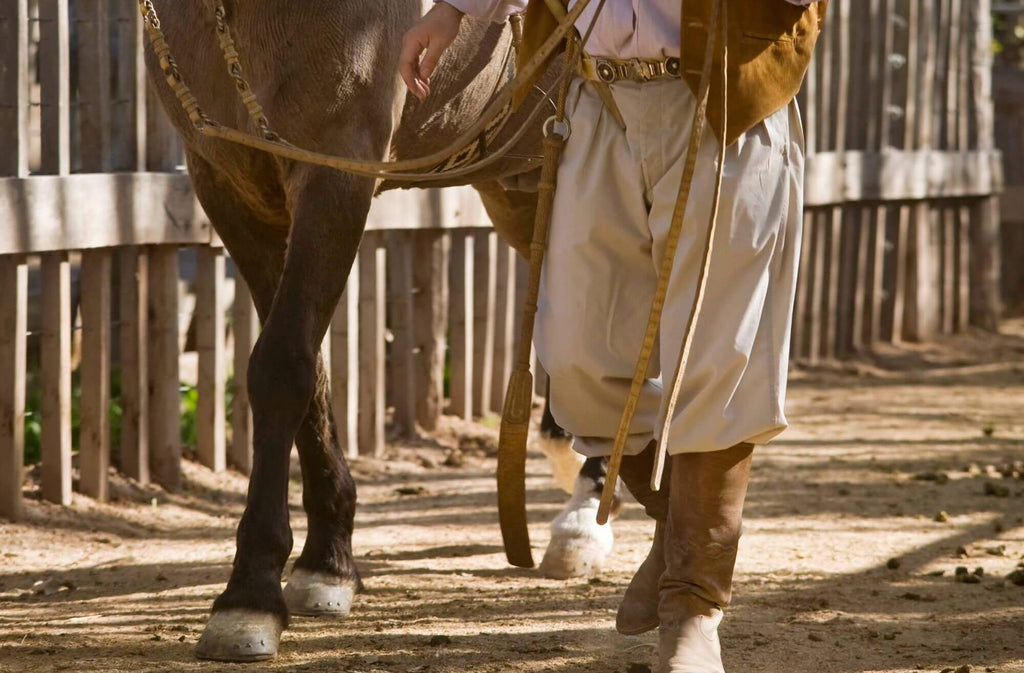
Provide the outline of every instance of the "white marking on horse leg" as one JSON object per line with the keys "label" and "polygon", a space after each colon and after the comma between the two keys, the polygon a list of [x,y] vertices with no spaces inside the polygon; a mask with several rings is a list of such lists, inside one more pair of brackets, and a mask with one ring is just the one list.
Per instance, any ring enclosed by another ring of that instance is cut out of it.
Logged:
{"label": "white marking on horse leg", "polygon": [[547,456],[552,472],[552,476],[556,484],[568,494],[573,494],[576,481],[585,458],[571,448],[571,440],[566,438],[552,438],[540,436],[535,441],[535,446]]}
{"label": "white marking on horse leg", "polygon": [[558,517],[551,523],[551,539],[540,566],[541,574],[558,579],[593,575],[600,571],[605,560],[612,550],[614,539],[610,524],[603,526],[597,525],[596,516],[600,498],[600,491],[593,480],[581,475],[576,479],[576,486],[572,497]]}

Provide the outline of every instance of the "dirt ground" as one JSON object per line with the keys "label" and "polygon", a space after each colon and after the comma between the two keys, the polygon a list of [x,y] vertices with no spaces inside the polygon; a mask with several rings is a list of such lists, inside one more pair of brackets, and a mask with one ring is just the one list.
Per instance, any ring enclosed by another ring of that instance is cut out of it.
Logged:
{"label": "dirt ground", "polygon": [[[868,361],[794,372],[789,410],[793,428],[757,455],[737,575],[736,599],[722,628],[727,667],[731,672],[819,673],[935,671],[1024,672],[1024,588],[1007,579],[1024,559],[1024,481],[1011,463],[1024,460],[1024,320],[1015,320],[999,338],[972,333],[933,347],[893,349]],[[615,524],[616,548],[599,577],[558,582],[505,565],[494,507],[494,427],[450,423],[437,436],[414,444],[393,444],[388,460],[359,460],[354,466],[361,490],[354,549],[367,586],[350,617],[337,622],[295,618],[276,660],[251,670],[346,671],[367,673],[580,671],[641,673],[653,654],[655,637],[623,638],[612,629],[618,598],[646,551],[654,531],[634,503]],[[197,662],[191,655],[212,601],[227,578],[246,481],[235,473],[216,475],[188,462],[186,490],[177,496],[117,479],[114,503],[103,505],[77,494],[69,509],[45,504],[31,493],[24,524],[0,523],[0,671],[217,671],[243,668]],[[565,501],[538,452],[528,464],[531,531],[538,560],[548,539],[547,525]],[[305,535],[297,473],[292,473],[292,510],[297,552]],[[958,566],[978,579],[958,582]]]}

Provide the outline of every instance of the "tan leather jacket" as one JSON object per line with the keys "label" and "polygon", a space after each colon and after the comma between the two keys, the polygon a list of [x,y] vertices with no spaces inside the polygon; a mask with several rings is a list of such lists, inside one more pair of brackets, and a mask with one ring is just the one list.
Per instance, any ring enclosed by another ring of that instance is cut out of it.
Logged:
{"label": "tan leather jacket", "polygon": [[[779,0],[728,0],[728,121],[724,124],[726,142],[730,144],[746,131],[790,102],[798,92],[808,67],[813,49],[821,29],[828,0],[823,0],[804,8]],[[713,0],[682,0],[681,53],[684,78],[693,92],[697,90],[703,63],[707,36],[706,31]],[[522,48],[517,56],[520,65],[524,64],[553,32],[557,22],[544,0],[530,0],[524,20]],[[723,125],[720,97],[722,83],[720,59],[716,57],[711,91],[708,108],[708,121],[720,137]]]}

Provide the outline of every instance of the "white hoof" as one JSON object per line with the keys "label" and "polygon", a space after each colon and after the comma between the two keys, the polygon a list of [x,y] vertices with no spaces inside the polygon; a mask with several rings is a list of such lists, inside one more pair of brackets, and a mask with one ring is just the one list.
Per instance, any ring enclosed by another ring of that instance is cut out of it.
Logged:
{"label": "white hoof", "polygon": [[235,662],[256,662],[274,658],[277,654],[281,634],[283,626],[279,617],[274,614],[238,609],[213,612],[196,647],[196,655],[199,659]]}
{"label": "white hoof", "polygon": [[559,579],[593,575],[600,571],[613,546],[614,538],[610,525],[601,526],[595,521],[600,499],[592,492],[593,484],[585,485],[577,489],[570,501],[551,525],[551,538],[539,569],[544,576]]}
{"label": "white hoof", "polygon": [[323,573],[299,569],[294,569],[284,589],[284,598],[291,614],[309,616],[327,616],[342,617],[348,615],[351,609],[356,589],[354,581]]}
{"label": "white hoof", "polygon": [[539,436],[535,441],[535,446],[546,455],[551,466],[553,479],[560,489],[571,495],[574,491],[575,483],[585,458],[571,449],[571,440],[562,438],[550,438]]}

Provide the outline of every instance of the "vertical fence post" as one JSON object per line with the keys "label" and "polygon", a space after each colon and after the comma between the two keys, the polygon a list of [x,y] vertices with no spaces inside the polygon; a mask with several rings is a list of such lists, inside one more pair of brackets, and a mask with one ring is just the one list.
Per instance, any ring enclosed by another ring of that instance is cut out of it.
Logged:
{"label": "vertical fence post", "polygon": [[450,274],[451,303],[450,310],[451,332],[451,364],[450,387],[452,413],[466,420],[472,420],[474,411],[473,396],[474,366],[473,350],[474,346],[474,244],[472,236],[462,231],[452,233]]}
{"label": "vertical fence post", "polygon": [[[27,310],[27,267],[22,256],[0,256],[0,332],[0,517],[16,520],[20,518],[22,509],[21,489],[23,477]],[[29,25],[28,0],[1,0],[0,5],[0,62],[7,66],[0,69],[0,176],[26,177],[29,169],[28,119],[29,105],[28,32]]]}
{"label": "vertical fence post", "polygon": [[[1000,292],[1000,215],[998,194],[983,199],[973,212],[970,240],[970,266],[971,282],[968,311],[971,324],[992,331],[997,331],[1002,310]],[[970,3],[972,46],[971,54],[973,115],[977,136],[977,149],[991,152],[994,147],[994,122],[992,106],[992,58],[991,43],[992,29],[990,0],[978,0]]]}
{"label": "vertical fence post", "polygon": [[413,297],[414,337],[417,354],[415,369],[416,387],[416,420],[425,431],[435,431],[444,406],[444,376],[447,341],[448,306],[449,298],[448,276],[449,240],[442,230],[430,230],[418,230],[413,233],[413,246],[416,251],[413,261],[413,283],[416,290]]}
{"label": "vertical fence post", "polygon": [[82,170],[89,172],[103,172],[111,170],[111,120],[110,101],[111,68],[110,11],[107,0],[90,0],[79,4],[77,63],[78,67],[77,106],[79,113],[79,148]]}
{"label": "vertical fence post", "polygon": [[331,340],[331,386],[334,414],[341,450],[350,458],[358,457],[359,365],[359,260],[357,256],[351,267],[345,289],[333,316],[330,330]]}
{"label": "vertical fence post", "polygon": [[69,505],[71,501],[71,329],[70,268],[67,252],[51,252],[43,255],[41,265],[43,286],[42,307],[41,364],[42,468],[42,493],[45,500],[63,505]]}
{"label": "vertical fence post", "polygon": [[0,70],[0,176],[26,177],[28,173],[29,136],[28,129],[29,96],[28,51],[28,0],[1,0],[0,5],[0,63],[5,64]]}
{"label": "vertical fence post", "polygon": [[414,364],[417,356],[413,331],[413,298],[414,288],[412,275],[413,255],[413,236],[411,231],[397,231],[387,233],[387,313],[390,319],[390,331],[392,336],[388,391],[394,410],[392,423],[403,436],[413,436],[416,432],[416,392]]}
{"label": "vertical fence post", "polygon": [[365,236],[359,251],[359,369],[359,418],[358,422],[359,450],[361,454],[379,457],[383,455],[385,446],[385,386],[386,272],[386,252],[376,231]]}
{"label": "vertical fence post", "polygon": [[178,293],[178,249],[174,246],[157,246],[152,249],[149,260],[150,286],[149,327],[150,331],[149,386],[150,391],[149,410],[149,432],[150,466],[153,479],[169,491],[176,492],[181,488],[181,474],[180,407]]}
{"label": "vertical fence post", "polygon": [[85,251],[82,256],[81,290],[82,338],[83,359],[81,365],[81,422],[80,445],[81,491],[102,502],[108,499],[108,470],[110,459],[109,413],[110,392],[111,298],[111,276],[112,254],[109,248]]}
{"label": "vertical fence post", "polygon": [[39,46],[39,76],[41,87],[41,125],[42,173],[66,176],[70,169],[70,97],[68,0],[38,0],[40,41]]}
{"label": "vertical fence post", "polygon": [[149,294],[149,275],[148,254],[144,248],[125,248],[120,251],[119,263],[120,279],[120,344],[121,404],[122,408],[120,457],[122,472],[143,484],[148,484],[150,479],[149,460],[149,397],[148,392],[149,370],[149,323],[148,316]]}
{"label": "vertical fence post", "polygon": [[499,411],[503,408],[505,392],[511,374],[515,350],[515,313],[517,309],[516,300],[516,251],[500,240],[498,246],[496,281],[496,290],[494,359],[490,405],[491,410]]}
{"label": "vertical fence post", "polygon": [[196,417],[197,435],[197,452],[200,463],[217,473],[226,468],[225,385],[226,362],[225,341],[225,257],[223,248],[203,246],[197,249],[196,306],[195,312],[196,340],[198,360],[198,379],[197,383],[198,401]]}
{"label": "vertical fence post", "polygon": [[247,380],[249,359],[259,333],[259,326],[255,309],[249,289],[236,266],[235,276],[235,294],[233,308],[234,365],[232,422],[232,439],[229,458],[232,465],[242,473],[248,475],[252,468],[253,444],[253,424],[252,415],[248,400],[248,389]]}
{"label": "vertical fence post", "polygon": [[21,517],[24,444],[27,311],[27,266],[22,256],[0,256],[0,287],[5,288],[0,294],[0,516],[16,521]]}
{"label": "vertical fence post", "polygon": [[475,232],[473,297],[474,305],[474,347],[473,406],[477,415],[483,416],[491,412],[492,384],[494,368],[495,316],[497,237],[491,229]]}

